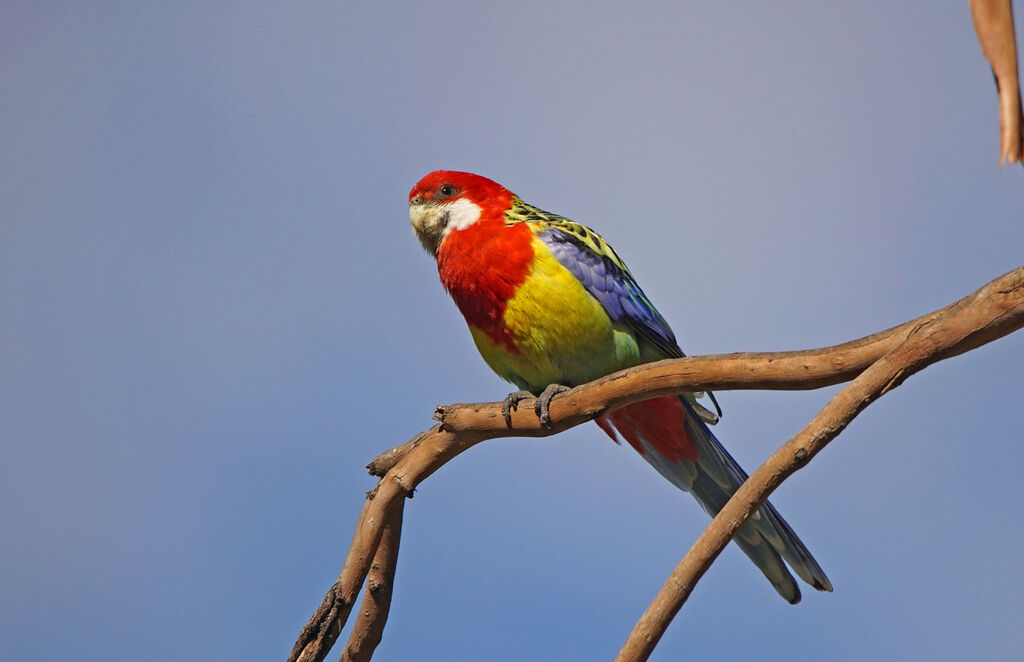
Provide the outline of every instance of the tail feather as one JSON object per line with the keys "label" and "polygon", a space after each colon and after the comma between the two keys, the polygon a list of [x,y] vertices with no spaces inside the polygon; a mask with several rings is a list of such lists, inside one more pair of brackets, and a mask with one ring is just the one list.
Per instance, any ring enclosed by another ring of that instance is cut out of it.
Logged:
{"label": "tail feather", "polygon": [[[766,502],[749,521],[804,581],[818,590],[832,591],[833,587],[823,570],[792,528],[770,502]],[[707,471],[711,474],[726,473],[729,477],[728,482],[716,482],[724,497],[711,514],[715,515],[748,477],[746,473],[724,448],[703,421],[691,414],[686,417],[686,425],[695,440],[700,458],[697,462],[699,469],[719,465],[724,471]],[[714,460],[705,462],[704,456],[711,456]],[[689,406],[683,401],[684,406]]]}
{"label": "tail feather", "polygon": [[[765,534],[759,520],[764,518],[759,510],[742,525],[734,539],[739,548],[747,555],[762,572],[781,596],[793,605],[801,601],[801,594],[797,583],[787,569],[776,543],[780,538],[774,531]],[[712,517],[725,505],[733,492],[728,492],[705,473],[699,473],[690,490],[697,500]]]}
{"label": "tail feather", "polygon": [[[747,478],[747,474],[721,445],[687,401],[681,397],[667,396],[626,406],[610,413],[596,422],[615,440],[617,431],[661,474],[680,489],[691,492],[708,513],[714,517]],[[735,542],[765,575],[783,598],[795,605],[801,598],[799,588],[787,568],[786,563],[806,582],[818,590],[831,591],[832,586],[824,572],[792,529],[771,504],[766,502],[739,530]]]}

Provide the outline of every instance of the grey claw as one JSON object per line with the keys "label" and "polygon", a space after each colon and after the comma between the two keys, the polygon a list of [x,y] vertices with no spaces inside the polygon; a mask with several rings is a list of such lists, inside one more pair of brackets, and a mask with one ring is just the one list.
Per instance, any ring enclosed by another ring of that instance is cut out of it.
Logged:
{"label": "grey claw", "polygon": [[533,398],[534,394],[525,390],[520,390],[507,395],[502,404],[502,414],[505,420],[507,427],[511,427],[511,411],[517,410],[519,402],[525,399]]}
{"label": "grey claw", "polygon": [[552,421],[549,410],[551,401],[556,395],[571,390],[571,387],[559,384],[549,384],[537,398],[535,402],[535,410],[542,425],[546,428],[551,429],[552,425]]}

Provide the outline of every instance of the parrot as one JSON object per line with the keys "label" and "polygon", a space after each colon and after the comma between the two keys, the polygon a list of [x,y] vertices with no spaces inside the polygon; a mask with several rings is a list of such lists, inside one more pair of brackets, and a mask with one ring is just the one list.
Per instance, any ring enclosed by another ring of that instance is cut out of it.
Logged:
{"label": "parrot", "polygon": [[[409,216],[414,233],[435,259],[441,283],[465,319],[475,345],[490,369],[519,389],[503,401],[505,418],[524,399],[535,398],[535,409],[543,424],[550,425],[549,401],[559,393],[618,371],[648,362],[684,356],[669,325],[641,289],[625,264],[604,238],[590,228],[531,205],[495,181],[467,172],[438,170],[423,177],[409,192]],[[712,397],[717,414],[695,402],[699,393],[652,398],[612,410],[595,419],[600,428],[618,444],[622,438],[671,484],[691,494],[714,517],[748,476],[711,432],[707,424],[716,422],[722,411]],[[832,591],[832,585],[817,561],[774,507],[767,501],[739,530],[734,540],[784,599],[795,605],[801,598],[800,589],[786,565],[815,590]]]}

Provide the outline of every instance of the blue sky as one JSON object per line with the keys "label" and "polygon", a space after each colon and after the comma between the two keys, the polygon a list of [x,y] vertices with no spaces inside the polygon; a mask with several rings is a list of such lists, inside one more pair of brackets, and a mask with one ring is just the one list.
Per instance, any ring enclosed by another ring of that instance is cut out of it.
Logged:
{"label": "blue sky", "polygon": [[[4,659],[282,659],[339,569],[369,479],[364,464],[429,425],[434,404],[500,399],[510,388],[488,372],[408,225],[405,196],[416,179],[440,167],[492,176],[534,204],[595,227],[616,247],[691,354],[812,348],[871,333],[947,304],[1023,262],[1024,170],[999,170],[995,92],[964,4],[902,3],[427,3],[8,3],[0,33],[0,650]],[[1019,334],[928,369],[879,401],[773,498],[825,568],[837,589],[788,606],[734,547],[711,568],[652,659],[1007,659],[1024,647],[1023,534],[1014,504],[1024,456],[1019,428],[1023,339]],[[376,660],[610,659],[656,590],[706,523],[704,513],[633,454],[586,425],[549,440],[497,440],[466,453],[427,481],[408,505],[392,615]],[[798,430],[834,392],[723,392],[719,437],[748,470]]]}

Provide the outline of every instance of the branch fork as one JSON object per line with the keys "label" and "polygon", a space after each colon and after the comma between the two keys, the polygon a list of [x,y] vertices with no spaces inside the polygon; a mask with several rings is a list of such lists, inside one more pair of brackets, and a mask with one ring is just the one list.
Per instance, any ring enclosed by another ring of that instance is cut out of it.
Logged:
{"label": "branch fork", "polygon": [[638,662],[647,659],[699,580],[742,525],[786,478],[807,464],[867,406],[928,365],[986,344],[1024,326],[1024,270],[1023,266],[1000,277],[953,304],[893,328],[840,345],[807,351],[689,357],[647,364],[619,372],[555,397],[550,404],[552,427],[543,426],[531,406],[511,411],[511,427],[506,426],[500,402],[438,406],[433,416],[440,423],[372,460],[367,469],[381,480],[368,494],[340,575],[298,637],[288,661],[323,661],[336,641],[364,584],[361,608],[341,659],[346,662],[366,662],[380,640],[389,609],[405,501],[420,483],[455,456],[488,439],[513,436],[545,437],[593,419],[609,410],[652,397],[695,391],[742,389],[807,390],[849,381],[799,433],[774,452],[737,491],[681,560],[632,631],[615,661]]}

